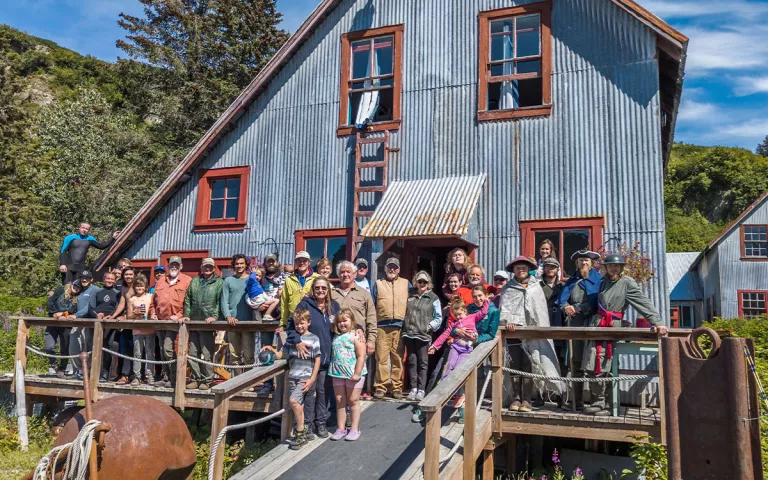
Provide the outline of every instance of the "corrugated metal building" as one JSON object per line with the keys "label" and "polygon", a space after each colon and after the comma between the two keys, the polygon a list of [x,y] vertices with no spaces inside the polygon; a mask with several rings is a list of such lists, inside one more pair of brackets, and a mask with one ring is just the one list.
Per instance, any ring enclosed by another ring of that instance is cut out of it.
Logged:
{"label": "corrugated metal building", "polygon": [[[668,312],[662,175],[672,142],[688,39],[638,5],[626,0],[554,0],[542,2],[499,0],[324,0],[268,65],[219,120],[129,224],[97,267],[101,268],[125,254],[146,268],[174,253],[194,260],[208,255],[222,259],[238,252],[262,256],[275,250],[286,260],[299,248],[338,259],[353,254],[377,258],[385,251],[402,256],[405,276],[418,266],[440,273],[447,251],[454,246],[464,246],[487,271],[494,271],[519,254],[536,255],[539,241],[552,238],[566,260],[573,250],[586,246],[596,249],[607,242],[640,242],[652,258],[656,273],[648,293],[661,312]],[[451,208],[434,211],[448,216],[455,207],[462,218],[434,221],[457,225],[461,231],[433,231],[428,221],[391,229],[365,223],[385,214],[375,207],[394,204],[391,214],[403,221],[423,214],[418,207],[435,204],[422,192],[441,192],[439,203],[451,202]],[[358,137],[352,117],[365,108],[361,94],[349,93],[349,89],[391,85],[394,99],[378,90],[372,123]],[[362,57],[373,58],[369,83],[346,81],[360,76],[356,69]],[[380,136],[383,144],[361,144],[360,139]],[[357,162],[377,162],[378,168],[357,168]],[[426,182],[421,188],[408,190],[415,180]],[[399,190],[408,194],[396,200],[389,197]],[[492,84],[495,75],[508,80]]]}
{"label": "corrugated metal building", "polygon": [[699,252],[686,252],[682,253],[666,253],[667,271],[667,280],[669,288],[670,308],[670,319],[672,324],[684,328],[693,328],[701,325],[705,315],[702,288],[698,277],[690,270],[693,263],[699,256]]}
{"label": "corrugated metal building", "polygon": [[715,316],[725,318],[750,317],[768,314],[768,191],[765,192],[700,253],[690,267],[691,272],[702,286],[701,298],[704,304],[704,318],[710,319]]}

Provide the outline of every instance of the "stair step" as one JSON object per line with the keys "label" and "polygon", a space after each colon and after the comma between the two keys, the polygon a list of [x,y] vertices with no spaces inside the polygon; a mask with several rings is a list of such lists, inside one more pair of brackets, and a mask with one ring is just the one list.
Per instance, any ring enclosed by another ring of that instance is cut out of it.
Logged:
{"label": "stair step", "polygon": [[355,192],[357,193],[378,192],[384,192],[387,188],[383,186],[370,186],[368,187],[355,187]]}
{"label": "stair step", "polygon": [[360,169],[371,168],[384,168],[387,166],[387,162],[382,161],[380,162],[362,162],[356,163],[356,168]]}

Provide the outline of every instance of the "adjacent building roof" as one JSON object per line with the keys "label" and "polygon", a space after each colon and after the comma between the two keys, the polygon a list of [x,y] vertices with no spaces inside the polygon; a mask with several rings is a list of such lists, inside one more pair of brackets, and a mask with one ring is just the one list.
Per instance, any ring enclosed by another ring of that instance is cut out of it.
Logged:
{"label": "adjacent building roof", "polygon": [[699,254],[699,252],[686,252],[684,253],[666,253],[666,268],[669,296],[670,294],[670,301],[690,301],[702,299],[703,295],[697,276],[689,269]]}
{"label": "adjacent building roof", "polygon": [[761,206],[764,202],[768,201],[768,191],[766,191],[748,207],[732,222],[713,240],[710,243],[703,251],[699,253],[695,260],[689,268],[694,269],[705,255],[711,250],[716,247],[733,231],[740,226],[744,220],[752,211]]}
{"label": "adjacent building roof", "polygon": [[396,181],[391,183],[374,213],[361,232],[361,236],[395,238],[429,236],[466,236],[469,232],[470,222],[475,211],[486,176],[481,175],[406,181]]}
{"label": "adjacent building roof", "polygon": [[[189,174],[207,155],[221,138],[230,131],[234,124],[269,84],[272,80],[342,0],[322,0],[313,12],[279,50],[263,69],[233,102],[137,213],[122,230],[121,234],[109,249],[97,261],[93,269],[100,270],[139,237],[143,230],[172,196],[189,179]],[[659,62],[670,64],[660,69],[661,79],[671,86],[662,89],[662,109],[668,116],[667,126],[663,135],[664,157],[665,163],[673,140],[674,128],[682,87],[682,81],[688,38],[665,22],[631,0],[610,0],[644,24],[657,34],[659,49],[671,61]]]}

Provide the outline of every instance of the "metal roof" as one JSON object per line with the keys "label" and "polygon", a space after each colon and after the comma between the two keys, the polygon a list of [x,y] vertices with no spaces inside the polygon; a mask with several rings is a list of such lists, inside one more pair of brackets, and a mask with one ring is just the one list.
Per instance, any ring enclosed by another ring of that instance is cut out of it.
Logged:
{"label": "metal roof", "polygon": [[700,252],[687,252],[683,253],[666,253],[666,265],[667,277],[670,301],[689,301],[703,298],[702,290],[694,272],[690,271],[691,266],[698,256]]}
{"label": "metal roof", "polygon": [[483,174],[478,176],[466,176],[407,181],[395,181],[390,184],[375,212],[361,232],[362,237],[408,237],[448,235],[463,236],[469,234],[469,228],[486,176]]}

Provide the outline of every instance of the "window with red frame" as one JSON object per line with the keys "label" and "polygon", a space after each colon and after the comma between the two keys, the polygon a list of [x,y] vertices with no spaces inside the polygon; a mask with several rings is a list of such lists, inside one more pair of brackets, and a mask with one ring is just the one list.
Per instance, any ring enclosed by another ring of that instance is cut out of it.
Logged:
{"label": "window with red frame", "polygon": [[739,316],[743,318],[753,318],[765,315],[768,315],[768,303],[765,301],[768,296],[768,291],[738,291],[738,298]]}
{"label": "window with red frame", "polygon": [[347,259],[349,254],[347,240],[349,232],[348,229],[335,229],[331,230],[305,230],[296,232],[296,251],[306,250],[309,254],[311,259],[310,264],[311,268],[316,271],[317,262],[323,257],[327,258],[332,262],[333,268],[330,278],[335,280],[338,278],[336,274],[336,267],[339,262]]}
{"label": "window with red frame", "polygon": [[597,250],[602,243],[602,234],[605,220],[601,217],[572,219],[568,218],[547,220],[525,221],[520,222],[522,242],[522,251],[524,255],[540,259],[539,247],[543,241],[548,240],[552,242],[555,248],[556,257],[560,263],[563,276],[568,277],[574,274],[576,270],[575,263],[569,259],[576,251],[584,249]]}
{"label": "window with red frame", "polygon": [[757,260],[768,261],[768,225],[741,225],[741,247],[743,260]]}
{"label": "window with red frame", "polygon": [[202,170],[198,187],[197,206],[194,227],[195,231],[230,231],[243,230],[247,223],[246,211],[248,192],[248,182],[250,166],[238,167]]}

